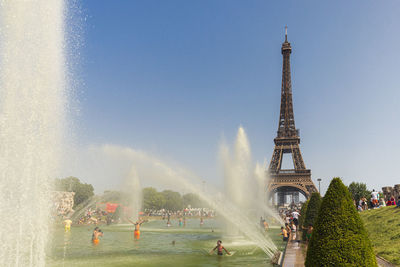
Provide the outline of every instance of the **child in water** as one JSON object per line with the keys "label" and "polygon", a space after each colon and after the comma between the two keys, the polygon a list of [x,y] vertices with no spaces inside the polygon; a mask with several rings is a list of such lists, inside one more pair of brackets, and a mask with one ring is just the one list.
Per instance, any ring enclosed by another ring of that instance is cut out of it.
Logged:
{"label": "child in water", "polygon": [[214,249],[213,248],[210,252],[211,255],[217,248],[217,255],[218,255],[222,256],[223,254],[223,250],[225,250],[225,252],[229,255],[231,255],[230,252],[227,251],[222,245],[222,241],[220,240],[217,241],[217,245]]}

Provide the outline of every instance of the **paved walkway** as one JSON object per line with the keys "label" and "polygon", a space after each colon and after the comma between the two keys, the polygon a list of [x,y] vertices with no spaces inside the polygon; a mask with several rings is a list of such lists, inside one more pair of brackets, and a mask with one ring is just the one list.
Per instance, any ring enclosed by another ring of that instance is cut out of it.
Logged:
{"label": "paved walkway", "polygon": [[282,267],[303,267],[305,259],[304,258],[300,244],[300,242],[297,242],[297,240],[288,242],[287,246],[283,262]]}
{"label": "paved walkway", "polygon": [[376,256],[377,262],[379,267],[395,267],[397,266],[393,264],[388,262],[385,260],[381,258],[377,257]]}
{"label": "paved walkway", "polygon": [[[296,241],[290,241],[288,242],[286,250],[282,265],[282,267],[304,267],[305,258],[304,258],[300,244],[301,243]],[[379,267],[394,267],[396,266],[378,257],[377,258],[377,262]]]}

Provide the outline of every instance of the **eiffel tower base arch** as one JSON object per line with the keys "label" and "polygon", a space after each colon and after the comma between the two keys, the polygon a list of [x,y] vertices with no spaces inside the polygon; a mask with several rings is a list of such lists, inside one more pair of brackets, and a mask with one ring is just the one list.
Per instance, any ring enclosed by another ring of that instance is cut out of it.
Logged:
{"label": "eiffel tower base arch", "polygon": [[307,170],[297,171],[293,170],[292,172],[287,172],[283,171],[279,173],[269,173],[270,178],[270,182],[267,189],[269,197],[274,199],[274,195],[277,194],[277,202],[275,203],[278,207],[282,207],[286,202],[288,195],[291,199],[291,202],[297,205],[300,201],[299,195],[301,194],[307,199],[309,199],[312,193],[318,191],[311,179],[311,171]]}

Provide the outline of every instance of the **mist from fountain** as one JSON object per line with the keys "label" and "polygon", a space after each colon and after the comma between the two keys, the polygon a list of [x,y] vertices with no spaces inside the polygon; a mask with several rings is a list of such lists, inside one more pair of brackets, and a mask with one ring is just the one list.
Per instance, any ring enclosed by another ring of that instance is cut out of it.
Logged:
{"label": "mist from fountain", "polygon": [[129,148],[110,145],[105,145],[98,148],[91,148],[92,153],[97,157],[106,156],[102,161],[107,162],[129,162],[130,166],[134,165],[138,174],[140,175],[141,179],[147,183],[159,184],[163,184],[163,186],[196,194],[206,203],[227,221],[229,221],[236,229],[240,229],[240,233],[260,247],[270,258],[277,249],[275,245],[268,236],[261,232],[259,226],[259,220],[254,220],[250,218],[239,208],[233,203],[226,198],[224,194],[220,192],[214,187],[209,186],[203,191],[202,179],[190,172],[182,168],[175,166],[173,167],[157,158],[142,151],[136,150]]}
{"label": "mist from fountain", "polygon": [[65,50],[64,21],[65,9],[63,0],[56,1],[0,1],[0,168],[0,266],[45,266],[45,250],[49,233],[50,197],[53,179],[59,175],[66,121],[66,104],[67,100],[64,56]]}
{"label": "mist from fountain", "polygon": [[132,213],[131,220],[136,222],[139,218],[139,213],[141,209],[142,205],[142,189],[139,177],[135,167],[133,166],[130,171],[128,176],[127,176],[125,181],[125,185],[122,191],[123,191],[128,198],[127,201],[129,203],[129,207],[131,210],[131,215]]}
{"label": "mist from fountain", "polygon": [[[220,159],[223,163],[224,182],[227,198],[230,202],[235,204],[251,221],[258,221],[261,216],[269,218],[269,224],[272,217],[277,224],[282,221],[276,213],[268,206],[266,198],[267,185],[266,166],[262,166],[258,163],[252,164],[250,145],[245,131],[243,127],[239,127],[235,141],[232,153],[227,144],[222,143],[220,147]],[[237,235],[239,230],[230,223],[227,224],[227,235]]]}

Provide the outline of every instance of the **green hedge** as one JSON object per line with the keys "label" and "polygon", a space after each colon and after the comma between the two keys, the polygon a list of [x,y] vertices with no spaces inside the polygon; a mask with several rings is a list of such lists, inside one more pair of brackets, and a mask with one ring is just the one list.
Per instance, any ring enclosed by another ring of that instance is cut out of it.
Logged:
{"label": "green hedge", "polygon": [[309,202],[309,200],[307,200],[302,206],[300,211],[299,224],[299,229],[301,230],[304,224],[304,221],[306,216],[307,206]]}
{"label": "green hedge", "polygon": [[315,225],[313,235],[309,244],[305,265],[308,267],[321,266],[355,266],[359,267],[364,266],[373,267],[377,265],[371,243],[368,237],[362,221],[353,204],[352,198],[347,188],[339,178],[334,178],[331,182],[327,192],[324,197],[321,205]]}
{"label": "green hedge", "polygon": [[[303,224],[304,227],[309,227],[307,226],[312,225],[314,226],[321,204],[322,200],[320,194],[317,192],[311,194],[311,197],[308,203],[306,213]],[[306,241],[306,235],[307,231],[303,229],[302,235],[302,239]]]}

